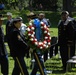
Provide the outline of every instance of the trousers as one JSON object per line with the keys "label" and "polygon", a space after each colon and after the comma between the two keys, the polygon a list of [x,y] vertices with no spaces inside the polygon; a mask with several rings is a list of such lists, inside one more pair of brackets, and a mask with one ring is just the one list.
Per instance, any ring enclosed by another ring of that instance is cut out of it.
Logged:
{"label": "trousers", "polygon": [[1,69],[1,73],[4,75],[8,75],[8,56],[0,56],[0,61]]}
{"label": "trousers", "polygon": [[13,57],[13,58],[15,62],[14,63],[14,68],[12,74],[13,75],[20,75],[21,72],[21,75],[29,75],[29,74],[27,70],[26,64],[24,60],[24,57]]}
{"label": "trousers", "polygon": [[46,69],[45,69],[42,57],[42,54],[39,52],[33,52],[34,57],[35,61],[33,69],[31,73],[31,75],[36,75],[37,71],[39,70],[40,71],[40,75],[48,75],[46,73]]}

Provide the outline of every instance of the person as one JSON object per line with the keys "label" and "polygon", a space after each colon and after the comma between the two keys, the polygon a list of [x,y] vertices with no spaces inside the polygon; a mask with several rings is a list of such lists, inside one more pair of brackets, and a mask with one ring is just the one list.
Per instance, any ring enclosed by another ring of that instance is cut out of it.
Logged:
{"label": "person", "polygon": [[46,25],[47,27],[48,25],[48,19],[45,18],[45,14],[44,13],[40,13],[38,17],[40,21],[44,22]]}
{"label": "person", "polygon": [[43,10],[43,6],[40,2],[39,7],[40,8],[38,9]]}
{"label": "person", "polygon": [[10,31],[9,28],[10,27],[10,23],[13,21],[12,17],[12,13],[11,12],[7,12],[6,16],[7,14],[7,18],[6,27],[6,34],[7,36]]}
{"label": "person", "polygon": [[57,37],[53,36],[51,39],[51,45],[49,53],[51,55],[49,55],[51,59],[55,54],[55,57],[58,53],[58,46]]}
{"label": "person", "polygon": [[[43,55],[40,49],[36,49],[34,50],[33,51],[33,55],[35,60],[34,65],[32,71],[30,75],[36,75],[38,70],[40,71],[40,75],[48,75],[46,73],[46,69],[45,69],[43,61],[42,56]],[[34,14],[28,15],[30,19],[29,23],[32,19],[34,21],[35,29],[36,29],[35,34],[35,36],[39,42],[41,37],[41,36],[40,32],[41,34],[40,23],[40,22],[38,18],[35,17],[37,16],[33,13]]]}
{"label": "person", "polygon": [[[25,37],[25,33],[27,28],[26,23],[25,25],[22,21],[21,25],[20,30]],[[21,16],[20,18],[23,20]]]}
{"label": "person", "polygon": [[4,3],[0,2],[0,10],[4,10],[5,6]]}
{"label": "person", "polygon": [[72,20],[73,19],[68,18],[69,16],[69,12],[67,11],[62,11],[61,15],[61,19],[58,24],[58,44],[60,48],[60,52],[63,66],[63,71],[66,71],[67,60],[71,58],[71,57],[75,55],[75,50],[74,46],[75,48],[74,43],[74,26]]}
{"label": "person", "polygon": [[[37,17],[35,13],[31,12],[27,15],[27,17],[29,24],[32,20],[36,20],[37,22]],[[34,63],[35,59],[34,61],[34,57],[32,51],[30,49],[31,58],[31,62],[30,68],[33,68],[34,65],[32,63]]]}
{"label": "person", "polygon": [[25,37],[23,35],[19,29],[20,29],[22,21],[22,18],[21,20],[18,16],[17,18],[13,19],[12,23],[10,24],[12,24],[12,28],[9,34],[9,41],[11,49],[10,50],[10,55],[13,57],[14,61],[14,68],[12,74],[13,75],[20,75],[20,73],[23,75],[29,75],[26,65],[26,64],[24,60],[25,54],[27,53],[28,49],[28,45],[27,45]]}
{"label": "person", "polygon": [[7,17],[6,28],[5,32],[6,30],[5,41],[8,42],[8,46],[9,44],[8,39],[9,41],[8,36],[10,35],[8,35],[11,29],[11,25],[10,27],[12,21],[13,21],[12,17],[12,13],[8,12],[7,11],[7,15],[6,13]]}
{"label": "person", "polygon": [[45,23],[47,27],[51,27],[51,23],[49,19],[46,18],[44,13],[40,13],[39,16],[39,20]]}
{"label": "person", "polygon": [[[25,38],[26,34],[25,33],[27,28],[26,24],[23,23],[23,21],[22,17],[18,17],[21,19],[22,19],[21,28],[20,26],[20,31],[23,35]],[[30,48],[29,46],[27,53],[26,52],[26,57],[29,58],[30,56],[29,52]]]}
{"label": "person", "polygon": [[8,54],[6,50],[6,48],[4,42],[4,36],[2,28],[2,24],[3,20],[4,19],[2,14],[0,14],[0,59],[1,71],[3,75],[8,75],[8,68],[9,70],[8,65]]}
{"label": "person", "polygon": [[47,19],[48,25],[49,29],[50,28],[52,24],[51,23],[49,19]]}
{"label": "person", "polygon": [[[45,23],[48,28],[49,26],[48,21],[45,17],[45,14],[44,13],[40,13],[38,17],[38,18],[40,22],[44,22]],[[44,61],[45,63],[48,58],[48,50],[45,51],[43,57],[44,55]]]}

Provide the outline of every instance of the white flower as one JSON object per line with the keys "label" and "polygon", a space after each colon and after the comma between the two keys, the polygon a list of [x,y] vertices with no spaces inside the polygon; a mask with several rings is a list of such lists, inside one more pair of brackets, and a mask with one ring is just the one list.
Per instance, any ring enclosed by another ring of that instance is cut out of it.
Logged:
{"label": "white flower", "polygon": [[50,41],[49,43],[48,41],[48,45],[51,45]]}
{"label": "white flower", "polygon": [[33,34],[34,36],[35,32],[33,32]]}
{"label": "white flower", "polygon": [[41,24],[44,24],[44,22],[41,22]]}
{"label": "white flower", "polygon": [[46,47],[45,43],[43,46]]}
{"label": "white flower", "polygon": [[31,22],[28,24],[32,26],[32,23]]}
{"label": "white flower", "polygon": [[46,48],[50,47],[48,46],[47,44]]}
{"label": "white flower", "polygon": [[45,42],[44,40],[44,44],[47,44],[46,40]]}
{"label": "white flower", "polygon": [[30,31],[30,28],[27,28],[27,31]]}
{"label": "white flower", "polygon": [[44,32],[45,33],[47,33],[46,29]]}
{"label": "white flower", "polygon": [[32,35],[30,34],[29,32],[28,36]]}
{"label": "white flower", "polygon": [[34,37],[33,33],[31,36],[32,37]]}
{"label": "white flower", "polygon": [[36,28],[33,27],[30,29],[34,30]]}
{"label": "white flower", "polygon": [[33,41],[35,39],[32,38],[29,40]]}
{"label": "white flower", "polygon": [[37,39],[34,40],[37,41]]}
{"label": "white flower", "polygon": [[51,40],[51,37],[48,38]]}
{"label": "white flower", "polygon": [[49,31],[47,34],[50,35]]}
{"label": "white flower", "polygon": [[39,42],[39,45],[42,45],[42,42]]}
{"label": "white flower", "polygon": [[48,37],[45,37],[45,39],[48,39]]}
{"label": "white flower", "polygon": [[45,28],[47,28],[45,24],[44,27]]}
{"label": "white flower", "polygon": [[35,45],[38,45],[38,42],[35,42]]}
{"label": "white flower", "polygon": [[40,47],[40,49],[43,49],[43,47]]}

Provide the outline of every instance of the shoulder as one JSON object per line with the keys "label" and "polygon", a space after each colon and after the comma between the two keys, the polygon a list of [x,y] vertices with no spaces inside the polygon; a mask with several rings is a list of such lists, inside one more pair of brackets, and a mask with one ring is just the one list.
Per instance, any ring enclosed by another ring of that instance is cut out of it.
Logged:
{"label": "shoulder", "polygon": [[11,32],[13,33],[17,33],[19,30],[15,28],[12,28]]}
{"label": "shoulder", "polygon": [[61,24],[62,20],[59,20],[58,25],[59,26]]}
{"label": "shoulder", "polygon": [[21,26],[22,27],[27,27],[26,24],[22,23]]}
{"label": "shoulder", "polygon": [[70,22],[75,22],[75,19],[70,17],[68,17],[67,21]]}
{"label": "shoulder", "polygon": [[33,22],[39,22],[41,21],[37,18],[33,20],[35,21]]}
{"label": "shoulder", "polygon": [[34,24],[40,24],[40,20],[38,19],[34,19]]}

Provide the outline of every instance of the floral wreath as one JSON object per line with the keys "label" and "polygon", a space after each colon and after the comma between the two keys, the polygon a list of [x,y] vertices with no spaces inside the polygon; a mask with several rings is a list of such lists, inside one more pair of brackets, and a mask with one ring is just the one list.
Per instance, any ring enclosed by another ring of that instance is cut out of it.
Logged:
{"label": "floral wreath", "polygon": [[[40,23],[41,24],[41,29],[43,30],[44,36],[43,37],[44,37],[43,41],[41,40],[41,41],[37,41],[36,37],[35,37],[35,27],[33,23],[33,21],[29,23],[29,26],[27,27],[27,34],[29,39],[30,39],[30,43],[29,43],[31,46],[30,47],[32,48],[33,45],[33,48],[38,48],[38,49],[48,49],[50,47],[51,44],[51,37],[50,36],[49,30],[48,27],[46,26],[46,24],[44,24],[43,22]],[[32,44],[32,45],[31,44]]]}

